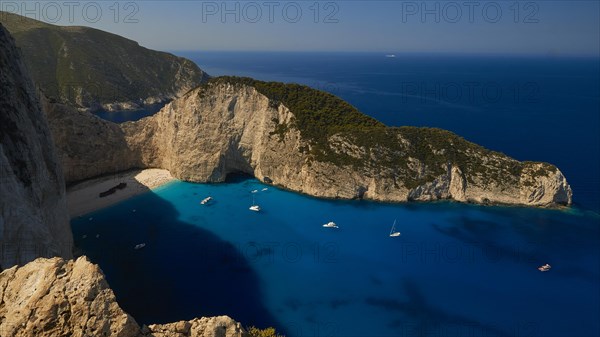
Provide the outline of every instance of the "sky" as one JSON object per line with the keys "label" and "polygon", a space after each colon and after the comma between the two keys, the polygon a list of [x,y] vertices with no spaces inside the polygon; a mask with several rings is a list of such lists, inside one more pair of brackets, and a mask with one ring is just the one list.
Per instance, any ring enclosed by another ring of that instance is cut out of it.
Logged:
{"label": "sky", "polygon": [[111,32],[132,39],[149,48],[172,51],[194,50],[203,51],[306,51],[408,53],[441,53],[600,56],[600,0],[576,1],[553,0],[535,1],[330,1],[169,1],[161,0],[147,1],[7,1],[1,0],[0,9],[61,25],[83,25]]}

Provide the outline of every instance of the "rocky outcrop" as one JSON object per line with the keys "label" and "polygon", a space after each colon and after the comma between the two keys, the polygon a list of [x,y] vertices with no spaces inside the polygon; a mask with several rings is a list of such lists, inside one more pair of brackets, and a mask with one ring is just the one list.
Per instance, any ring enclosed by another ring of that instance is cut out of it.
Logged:
{"label": "rocky outcrop", "polygon": [[[121,125],[129,146],[142,166],[168,169],[176,178],[196,182],[222,182],[230,172],[243,172],[285,188],[319,197],[351,199],[355,198],[399,202],[413,200],[423,201],[449,199],[463,202],[517,204],[533,206],[567,205],[571,203],[572,192],[564,176],[554,165],[539,163],[519,162],[500,153],[490,151],[469,142],[447,131],[424,128],[388,128],[377,126],[357,131],[340,131],[328,137],[326,144],[318,144],[304,136],[302,129],[298,127],[298,116],[281,102],[263,94],[253,86],[232,82],[217,80],[196,89],[168,105],[155,116]],[[314,151],[319,145],[321,152]]]}
{"label": "rocky outcrop", "polygon": [[29,18],[6,12],[0,12],[0,20],[11,33],[22,50],[25,61],[37,86],[44,92],[46,96],[74,107],[89,110],[136,110],[166,102],[182,95],[209,78],[194,62],[168,53],[151,50],[141,46],[136,42],[123,37],[87,27],[59,26],[48,24]]}
{"label": "rocky outcrop", "polygon": [[203,317],[199,319],[194,319],[190,321],[182,321],[174,323],[164,324],[157,324],[142,328],[142,336],[145,337],[230,337],[248,337],[247,333],[238,322],[227,316],[219,316],[217,317]]}
{"label": "rocky outcrop", "polygon": [[84,256],[74,261],[68,261],[58,258],[46,259],[40,258],[22,267],[14,267],[5,271],[0,274],[0,336],[25,337],[85,336],[138,337],[244,337],[246,333],[239,323],[226,316],[196,319],[169,324],[153,325],[140,327],[133,318],[120,308],[99,267],[89,262]]}
{"label": "rocky outcrop", "polygon": [[59,161],[54,150],[52,138],[34,88],[12,38],[0,24],[0,219],[0,268],[5,269],[16,264],[23,264],[41,256],[61,256],[67,258],[71,257],[72,237],[66,205],[65,185]]}
{"label": "rocky outcrop", "polygon": [[253,86],[216,80],[191,91],[168,105],[154,116],[137,121],[117,125],[60,104],[46,102],[45,107],[63,164],[67,183],[134,168],[165,168],[178,179],[195,182],[223,182],[230,173],[243,172],[287,189],[319,197],[350,199],[361,198],[380,201],[425,201],[451,199],[459,202],[514,204],[533,206],[570,205],[572,196],[571,188],[558,168],[549,164],[517,161],[499,153],[487,150],[446,131],[426,128],[388,128],[378,125],[366,130],[336,132],[318,143],[304,135],[297,121],[299,117],[284,104],[267,97]]}

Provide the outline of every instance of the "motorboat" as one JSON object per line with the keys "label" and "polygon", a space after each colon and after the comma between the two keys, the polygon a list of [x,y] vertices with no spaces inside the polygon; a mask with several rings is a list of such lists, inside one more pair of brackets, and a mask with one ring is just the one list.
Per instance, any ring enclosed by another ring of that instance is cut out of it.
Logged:
{"label": "motorboat", "polygon": [[545,265],[538,267],[538,270],[542,272],[546,272],[550,270],[551,268],[552,267],[548,264],[545,264]]}
{"label": "motorboat", "polygon": [[332,222],[328,222],[328,223],[323,225],[323,227],[328,228],[339,228],[339,227],[336,223]]}

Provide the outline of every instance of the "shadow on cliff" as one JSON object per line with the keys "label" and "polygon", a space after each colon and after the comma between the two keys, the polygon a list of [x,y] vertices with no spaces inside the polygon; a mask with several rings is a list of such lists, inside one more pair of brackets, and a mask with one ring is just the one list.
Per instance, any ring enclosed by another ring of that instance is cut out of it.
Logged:
{"label": "shadow on cliff", "polygon": [[[146,193],[128,201],[72,221],[72,225],[76,246],[104,271],[109,284],[114,291],[120,306],[141,324],[165,323],[205,316],[227,315],[244,324],[265,327],[272,326],[285,333],[282,327],[266,308],[263,303],[259,279],[241,252],[228,242],[222,240],[210,232],[181,221],[180,215],[170,203],[152,193]],[[141,243],[147,244],[144,248],[136,250],[135,246]]]}

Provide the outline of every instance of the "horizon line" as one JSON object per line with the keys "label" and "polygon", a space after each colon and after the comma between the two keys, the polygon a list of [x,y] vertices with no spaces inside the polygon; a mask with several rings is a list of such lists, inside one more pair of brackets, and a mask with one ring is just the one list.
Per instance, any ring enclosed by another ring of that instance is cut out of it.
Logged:
{"label": "horizon line", "polygon": [[413,55],[444,56],[487,56],[510,57],[537,57],[560,58],[589,58],[591,59],[600,58],[600,53],[596,54],[582,54],[554,52],[540,53],[520,53],[498,52],[489,52],[433,51],[409,51],[397,52],[391,51],[374,51],[352,50],[260,50],[250,49],[246,50],[242,49],[176,49],[171,48],[162,50],[173,53],[178,52],[195,52],[199,53],[206,52],[211,53],[215,52],[232,53],[304,53],[337,54],[379,54],[384,56],[389,55],[393,55],[397,57]]}

